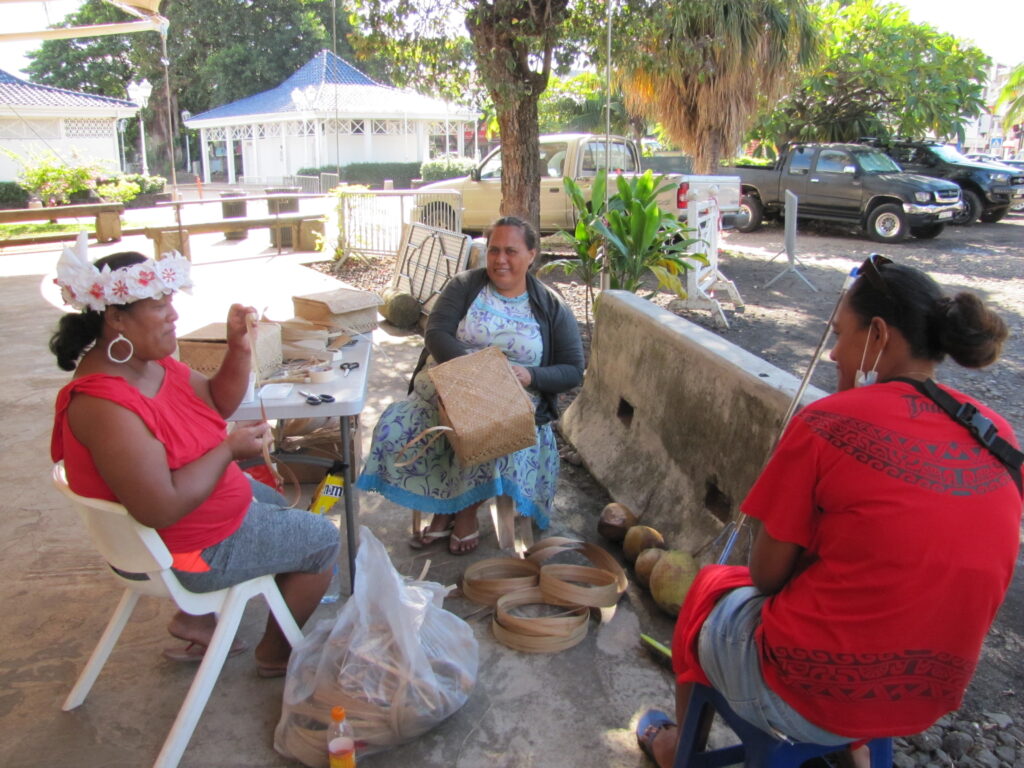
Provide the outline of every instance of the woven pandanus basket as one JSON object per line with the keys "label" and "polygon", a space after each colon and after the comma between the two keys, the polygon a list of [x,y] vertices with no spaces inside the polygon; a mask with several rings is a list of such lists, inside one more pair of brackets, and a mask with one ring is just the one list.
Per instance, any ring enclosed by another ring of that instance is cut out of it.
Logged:
{"label": "woven pandanus basket", "polygon": [[453,429],[446,434],[460,463],[464,466],[476,465],[536,444],[534,408],[531,400],[516,378],[505,355],[497,347],[488,347],[482,350],[456,358],[432,368],[428,372],[438,394],[440,423]]}

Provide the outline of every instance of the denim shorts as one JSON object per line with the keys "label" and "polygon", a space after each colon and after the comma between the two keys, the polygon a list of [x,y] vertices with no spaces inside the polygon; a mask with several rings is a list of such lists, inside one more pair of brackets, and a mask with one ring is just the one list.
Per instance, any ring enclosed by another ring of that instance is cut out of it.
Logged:
{"label": "denim shorts", "polygon": [[768,687],[761,672],[759,647],[754,637],[761,620],[761,608],[766,598],[753,587],[742,587],[731,591],[719,600],[702,627],[699,637],[699,658],[701,666],[712,685],[728,702],[737,715],[764,731],[784,740],[825,745],[841,745],[853,741],[855,737],[837,735],[821,728],[808,721]]}

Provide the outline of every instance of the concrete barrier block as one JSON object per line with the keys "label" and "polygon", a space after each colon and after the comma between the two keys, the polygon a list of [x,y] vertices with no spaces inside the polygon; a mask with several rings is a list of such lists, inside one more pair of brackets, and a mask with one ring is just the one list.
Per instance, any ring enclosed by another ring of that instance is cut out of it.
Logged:
{"label": "concrete barrier block", "polygon": [[[786,410],[799,385],[798,379],[709,331],[632,294],[620,291],[606,291],[599,297],[589,361],[582,390],[561,419],[561,432],[572,442],[590,472],[615,498],[641,515],[644,523],[663,531],[672,546],[693,551],[719,534],[726,523],[737,517],[739,504],[756,478],[773,443]],[[810,386],[802,399],[804,405],[826,394]]]}

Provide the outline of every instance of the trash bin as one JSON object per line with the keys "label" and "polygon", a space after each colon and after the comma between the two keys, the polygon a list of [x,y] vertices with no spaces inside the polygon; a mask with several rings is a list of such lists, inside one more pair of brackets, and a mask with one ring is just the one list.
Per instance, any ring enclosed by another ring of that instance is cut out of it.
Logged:
{"label": "trash bin", "polygon": [[[267,195],[292,195],[296,197],[281,197],[268,200],[268,211],[270,215],[299,212],[299,200],[297,196],[301,191],[301,187],[272,187],[264,189]],[[292,226],[271,227],[271,245],[278,248],[294,248],[292,233]]]}
{"label": "trash bin", "polygon": [[[222,200],[222,217],[226,219],[229,218],[245,218],[247,214],[247,205],[244,199],[239,201],[227,202],[233,198],[245,198],[246,192],[239,190],[230,190],[219,193]],[[243,240],[247,238],[247,230],[243,230],[225,231],[225,238],[229,240]]]}

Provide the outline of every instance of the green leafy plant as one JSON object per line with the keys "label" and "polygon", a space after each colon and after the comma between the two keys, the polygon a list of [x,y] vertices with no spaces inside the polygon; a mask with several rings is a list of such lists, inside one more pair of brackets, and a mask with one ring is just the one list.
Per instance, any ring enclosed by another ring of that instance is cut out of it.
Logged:
{"label": "green leafy plant", "polygon": [[446,155],[423,162],[420,168],[420,178],[425,182],[442,180],[466,176],[476,167],[476,163],[473,159],[448,155]]}
{"label": "green leafy plant", "polygon": [[139,188],[139,194],[159,194],[164,192],[166,184],[166,178],[161,176],[149,176],[141,174],[127,174],[122,177],[128,182],[136,184]]}
{"label": "green leafy plant", "polygon": [[639,176],[629,177],[619,176],[616,180],[617,194],[610,199],[605,220],[595,220],[594,227],[606,242],[610,287],[636,293],[643,285],[643,279],[649,271],[658,280],[658,288],[668,289],[682,299],[687,295],[680,277],[693,266],[692,260],[707,264],[706,256],[686,252],[697,240],[687,237],[687,227],[670,213],[660,210],[657,201],[658,194],[672,187],[672,183],[664,183],[664,176],[655,177],[650,170]]}
{"label": "green leafy plant", "polygon": [[10,209],[27,208],[30,197],[29,193],[19,183],[6,181],[0,183],[0,209]]}
{"label": "green leafy plant", "polygon": [[139,184],[128,180],[123,176],[119,176],[112,179],[98,183],[96,187],[96,192],[103,201],[111,202],[127,203],[134,199],[140,194],[141,190]]}
{"label": "green leafy plant", "polygon": [[570,177],[563,177],[563,183],[576,212],[577,222],[573,232],[560,232],[572,242],[575,258],[552,260],[540,268],[540,273],[545,274],[559,268],[568,276],[576,275],[585,286],[585,325],[590,333],[590,314],[594,301],[596,287],[600,277],[603,255],[604,238],[595,225],[604,216],[607,178],[605,169],[601,169],[594,178],[591,188],[590,200],[586,199],[580,186]]}
{"label": "green leafy plant", "polygon": [[26,191],[38,197],[47,206],[67,204],[75,194],[90,193],[95,187],[95,179],[99,171],[97,167],[89,164],[75,165],[68,165],[51,152],[44,152],[22,161],[22,169],[19,174],[19,183]]}

